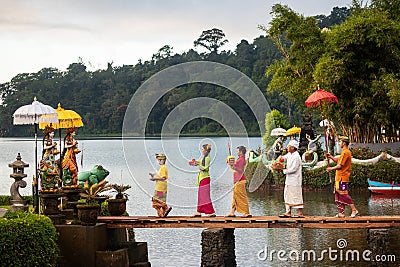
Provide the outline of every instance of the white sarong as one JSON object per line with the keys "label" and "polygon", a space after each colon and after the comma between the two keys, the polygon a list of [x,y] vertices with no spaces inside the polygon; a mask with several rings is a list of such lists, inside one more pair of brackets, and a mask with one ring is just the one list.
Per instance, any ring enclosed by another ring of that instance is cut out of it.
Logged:
{"label": "white sarong", "polygon": [[302,188],[301,186],[297,186],[285,185],[284,193],[284,197],[285,205],[296,208],[303,208],[303,201],[302,192]]}

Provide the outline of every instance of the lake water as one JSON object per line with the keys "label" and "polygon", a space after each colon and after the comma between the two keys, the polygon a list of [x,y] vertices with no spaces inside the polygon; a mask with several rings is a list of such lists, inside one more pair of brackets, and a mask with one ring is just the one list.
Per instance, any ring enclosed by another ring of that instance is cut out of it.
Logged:
{"label": "lake water", "polygon": [[[169,170],[168,202],[174,207],[170,215],[191,215],[196,211],[197,193],[197,169],[188,165],[191,158],[200,158],[200,146],[205,143],[212,143],[211,188],[211,195],[217,215],[225,215],[230,211],[232,192],[232,174],[224,163],[228,152],[228,138],[212,138],[146,139],[132,139],[126,140],[108,138],[83,140],[78,137],[79,147],[83,152],[78,155],[78,162],[83,157],[79,170],[90,170],[95,164],[101,164],[111,172],[107,180],[113,183],[131,184],[132,188],[128,191],[129,197],[127,208],[129,215],[157,215],[151,205],[151,198],[154,188],[154,182],[150,181],[148,172],[159,170],[154,155],[156,153],[166,153],[168,157],[167,163]],[[275,257],[273,261],[259,259],[258,253],[263,249],[291,251],[314,250],[318,253],[325,249],[337,249],[338,238],[348,241],[346,249],[362,251],[368,249],[366,241],[367,235],[366,230],[352,230],[332,229],[328,230],[308,229],[235,229],[236,247],[236,259],[239,266],[366,266],[365,262],[332,261],[326,256],[323,261],[313,262],[280,261]],[[135,229],[137,241],[148,241],[149,259],[153,266],[200,266],[201,254],[201,229]],[[20,191],[23,195],[31,195],[31,183],[34,172],[34,150],[35,144],[33,138],[0,138],[0,195],[7,195],[13,180],[10,176],[12,169],[7,165],[15,160],[17,153],[21,153],[22,160],[31,165],[26,170],[28,186]],[[400,215],[400,199],[374,199],[367,191],[352,192],[353,199],[361,215]],[[284,212],[283,190],[275,190],[262,194],[249,194],[250,211],[254,215],[276,215]],[[331,192],[304,192],[305,215],[322,215],[333,216],[337,211]],[[242,145],[255,149],[262,145],[261,138],[231,138],[232,148]],[[400,238],[399,231],[393,231],[391,238],[392,247],[388,250],[398,258],[396,267],[400,261],[400,254],[397,248]],[[40,154],[41,140],[38,144]],[[237,149],[231,149],[234,154]]]}

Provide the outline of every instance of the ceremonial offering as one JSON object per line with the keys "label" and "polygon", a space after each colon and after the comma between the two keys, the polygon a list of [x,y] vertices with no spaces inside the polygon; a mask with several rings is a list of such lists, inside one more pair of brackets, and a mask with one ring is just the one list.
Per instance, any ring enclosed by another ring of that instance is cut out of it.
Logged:
{"label": "ceremonial offering", "polygon": [[271,165],[272,169],[276,170],[280,170],[285,168],[286,166],[285,159],[283,157],[279,156]]}
{"label": "ceremonial offering", "polygon": [[228,156],[226,160],[227,164],[231,165],[235,163],[235,157],[233,156]]}

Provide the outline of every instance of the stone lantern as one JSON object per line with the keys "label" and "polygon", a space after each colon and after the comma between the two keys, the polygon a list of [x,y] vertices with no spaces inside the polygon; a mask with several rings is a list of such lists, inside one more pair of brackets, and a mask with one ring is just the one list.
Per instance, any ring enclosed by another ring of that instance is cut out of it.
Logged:
{"label": "stone lantern", "polygon": [[27,201],[23,199],[19,192],[19,188],[25,188],[27,184],[23,179],[24,178],[28,176],[24,172],[24,168],[29,167],[29,164],[23,162],[21,159],[20,153],[17,154],[16,161],[7,165],[12,168],[13,168],[13,172],[10,176],[10,177],[15,179],[14,183],[12,184],[10,189],[11,197],[10,210],[11,212],[20,211],[28,211],[28,208]]}

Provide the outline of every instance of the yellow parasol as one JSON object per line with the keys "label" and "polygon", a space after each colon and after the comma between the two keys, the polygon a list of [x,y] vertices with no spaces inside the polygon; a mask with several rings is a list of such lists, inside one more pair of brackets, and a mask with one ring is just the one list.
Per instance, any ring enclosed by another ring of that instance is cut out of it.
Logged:
{"label": "yellow parasol", "polygon": [[[58,123],[52,123],[52,127],[56,129],[63,128],[81,127],[83,124],[81,116],[76,112],[72,110],[66,110],[62,108],[60,102],[56,111],[58,115]],[[44,129],[47,126],[49,126],[49,123],[40,123],[39,126],[40,129]]]}
{"label": "yellow parasol", "polygon": [[301,130],[301,128],[295,126],[291,128],[286,131],[286,136],[292,136],[290,135],[300,134]]}
{"label": "yellow parasol", "polygon": [[39,129],[43,129],[47,126],[51,126],[55,129],[59,129],[60,147],[60,151],[62,151],[61,143],[61,129],[76,127],[82,127],[83,125],[82,119],[80,115],[76,112],[72,110],[66,110],[62,108],[60,103],[58,103],[58,107],[56,111],[58,115],[58,123],[39,123]]}
{"label": "yellow parasol", "polygon": [[[76,127],[82,127],[83,125],[82,119],[80,115],[76,112],[72,110],[66,110],[62,108],[60,103],[58,103],[58,107],[57,107],[56,111],[58,115],[58,123],[39,123],[39,129],[43,129],[47,126],[51,126],[55,129],[59,129],[59,143],[60,153],[62,150],[62,146],[61,129],[64,129]],[[62,178],[62,171],[60,174],[60,178]],[[84,155],[81,155],[81,162],[83,161],[82,156]],[[61,160],[62,162],[62,157]]]}

